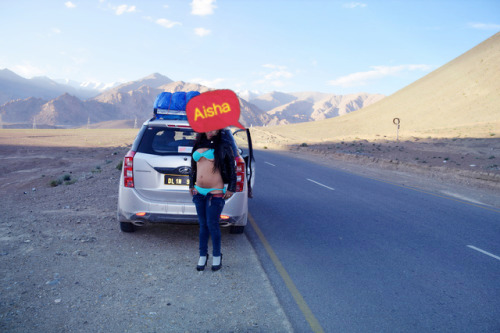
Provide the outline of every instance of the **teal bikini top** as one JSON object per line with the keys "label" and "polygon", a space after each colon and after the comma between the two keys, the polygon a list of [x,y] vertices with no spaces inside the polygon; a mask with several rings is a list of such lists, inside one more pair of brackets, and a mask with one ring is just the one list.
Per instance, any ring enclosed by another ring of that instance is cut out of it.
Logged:
{"label": "teal bikini top", "polygon": [[208,149],[207,151],[200,153],[198,150],[194,152],[192,156],[194,160],[194,161],[198,162],[202,156],[209,160],[214,160],[214,149]]}

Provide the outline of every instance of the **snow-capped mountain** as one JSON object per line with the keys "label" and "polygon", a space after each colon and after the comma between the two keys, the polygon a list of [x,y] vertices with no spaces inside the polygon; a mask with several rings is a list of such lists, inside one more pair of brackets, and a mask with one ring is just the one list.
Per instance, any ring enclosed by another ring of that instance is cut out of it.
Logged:
{"label": "snow-capped mountain", "polygon": [[263,94],[262,92],[253,90],[238,90],[234,92],[241,98],[247,101],[254,99]]}
{"label": "snow-capped mountain", "polygon": [[[0,106],[0,115],[5,123],[17,124],[34,122],[54,126],[78,126],[112,120],[146,119],[151,116],[154,101],[157,95],[164,91],[172,92],[193,90],[203,92],[212,90],[212,88],[193,83],[178,81],[174,82],[168,77],[155,73],[140,79],[119,84],[111,84],[112,88],[105,89],[106,85],[95,82],[80,83],[70,80],[61,80],[57,82],[46,77],[35,78],[27,80],[8,70],[0,70],[0,104],[2,97],[5,104]],[[241,112],[240,122],[247,126],[275,125],[319,120],[338,116],[357,110],[382,99],[382,95],[367,94],[339,95],[311,92],[288,93],[276,92],[264,94],[248,90],[238,92],[240,98]]]}

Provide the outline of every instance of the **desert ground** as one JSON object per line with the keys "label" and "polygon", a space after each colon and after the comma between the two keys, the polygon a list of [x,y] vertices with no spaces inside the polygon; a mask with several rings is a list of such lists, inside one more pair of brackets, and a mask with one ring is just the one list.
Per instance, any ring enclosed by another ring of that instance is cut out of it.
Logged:
{"label": "desert ground", "polygon": [[[292,329],[252,248],[244,235],[232,235],[223,230],[224,266],[221,274],[197,273],[193,265],[197,259],[197,226],[157,225],[129,234],[120,232],[116,218],[117,192],[120,173],[117,167],[133,141],[138,130],[77,129],[73,130],[31,130],[0,130],[0,188],[2,216],[0,223],[1,298],[0,305],[0,330],[5,331],[150,331],[169,329],[173,331],[198,331],[201,325],[212,331],[229,330],[237,332],[260,331],[286,332]],[[262,129],[251,129],[256,149],[270,149],[304,158],[362,175],[401,185],[416,187],[470,202],[500,208],[500,139],[496,137],[456,139],[408,138],[398,141],[389,138],[313,143],[292,143]],[[217,307],[216,321],[206,310]]]}
{"label": "desert ground", "polygon": [[138,130],[116,131],[84,130],[0,130],[0,207],[2,214],[0,221],[0,296],[0,332],[180,332],[217,331],[252,332],[291,332],[291,327],[245,234],[233,235],[226,229],[222,230],[222,244],[224,253],[223,270],[214,273],[209,268],[204,272],[197,272],[195,268],[198,258],[198,227],[194,225],[151,225],[131,234],[120,232],[116,216],[119,172],[117,168]]}
{"label": "desert ground", "polygon": [[291,131],[286,137],[272,130],[260,127],[252,129],[252,137],[254,146],[260,149],[266,149],[289,152],[298,155],[304,154],[325,161],[346,167],[377,170],[386,173],[381,177],[389,179],[394,177],[394,171],[405,172],[409,175],[419,176],[423,179],[433,179],[438,178],[447,182],[463,184],[470,187],[494,190],[500,189],[500,135],[494,132],[481,130],[477,137],[446,137],[441,131],[440,136],[405,136],[401,137],[373,135],[364,138],[340,137],[331,136],[331,138],[323,140],[310,140],[304,132],[299,133]]}

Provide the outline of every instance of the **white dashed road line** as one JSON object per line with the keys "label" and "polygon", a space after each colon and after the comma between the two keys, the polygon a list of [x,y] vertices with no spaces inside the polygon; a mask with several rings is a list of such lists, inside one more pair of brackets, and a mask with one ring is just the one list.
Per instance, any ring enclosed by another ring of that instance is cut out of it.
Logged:
{"label": "white dashed road line", "polygon": [[333,190],[331,191],[335,190],[335,189],[325,185],[313,180],[309,179],[307,179],[307,180],[316,184],[324,187],[330,189],[328,190]]}
{"label": "white dashed road line", "polygon": [[275,167],[276,165],[273,164],[268,162],[264,162],[267,164]]}
{"label": "white dashed road line", "polygon": [[483,250],[471,245],[468,245],[466,246],[472,249],[482,253],[498,260],[500,260],[500,257]]}

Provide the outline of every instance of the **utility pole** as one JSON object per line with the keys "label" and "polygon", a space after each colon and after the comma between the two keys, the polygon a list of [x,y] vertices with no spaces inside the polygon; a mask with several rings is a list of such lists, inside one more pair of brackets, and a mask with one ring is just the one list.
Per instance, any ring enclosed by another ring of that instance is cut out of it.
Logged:
{"label": "utility pole", "polygon": [[136,129],[137,127],[137,117],[136,115],[134,123],[134,127],[132,128]]}
{"label": "utility pole", "polygon": [[87,129],[89,129],[90,121],[90,117],[88,117],[87,125]]}
{"label": "utility pole", "polygon": [[33,129],[36,129],[36,119],[34,116],[33,121]]}

